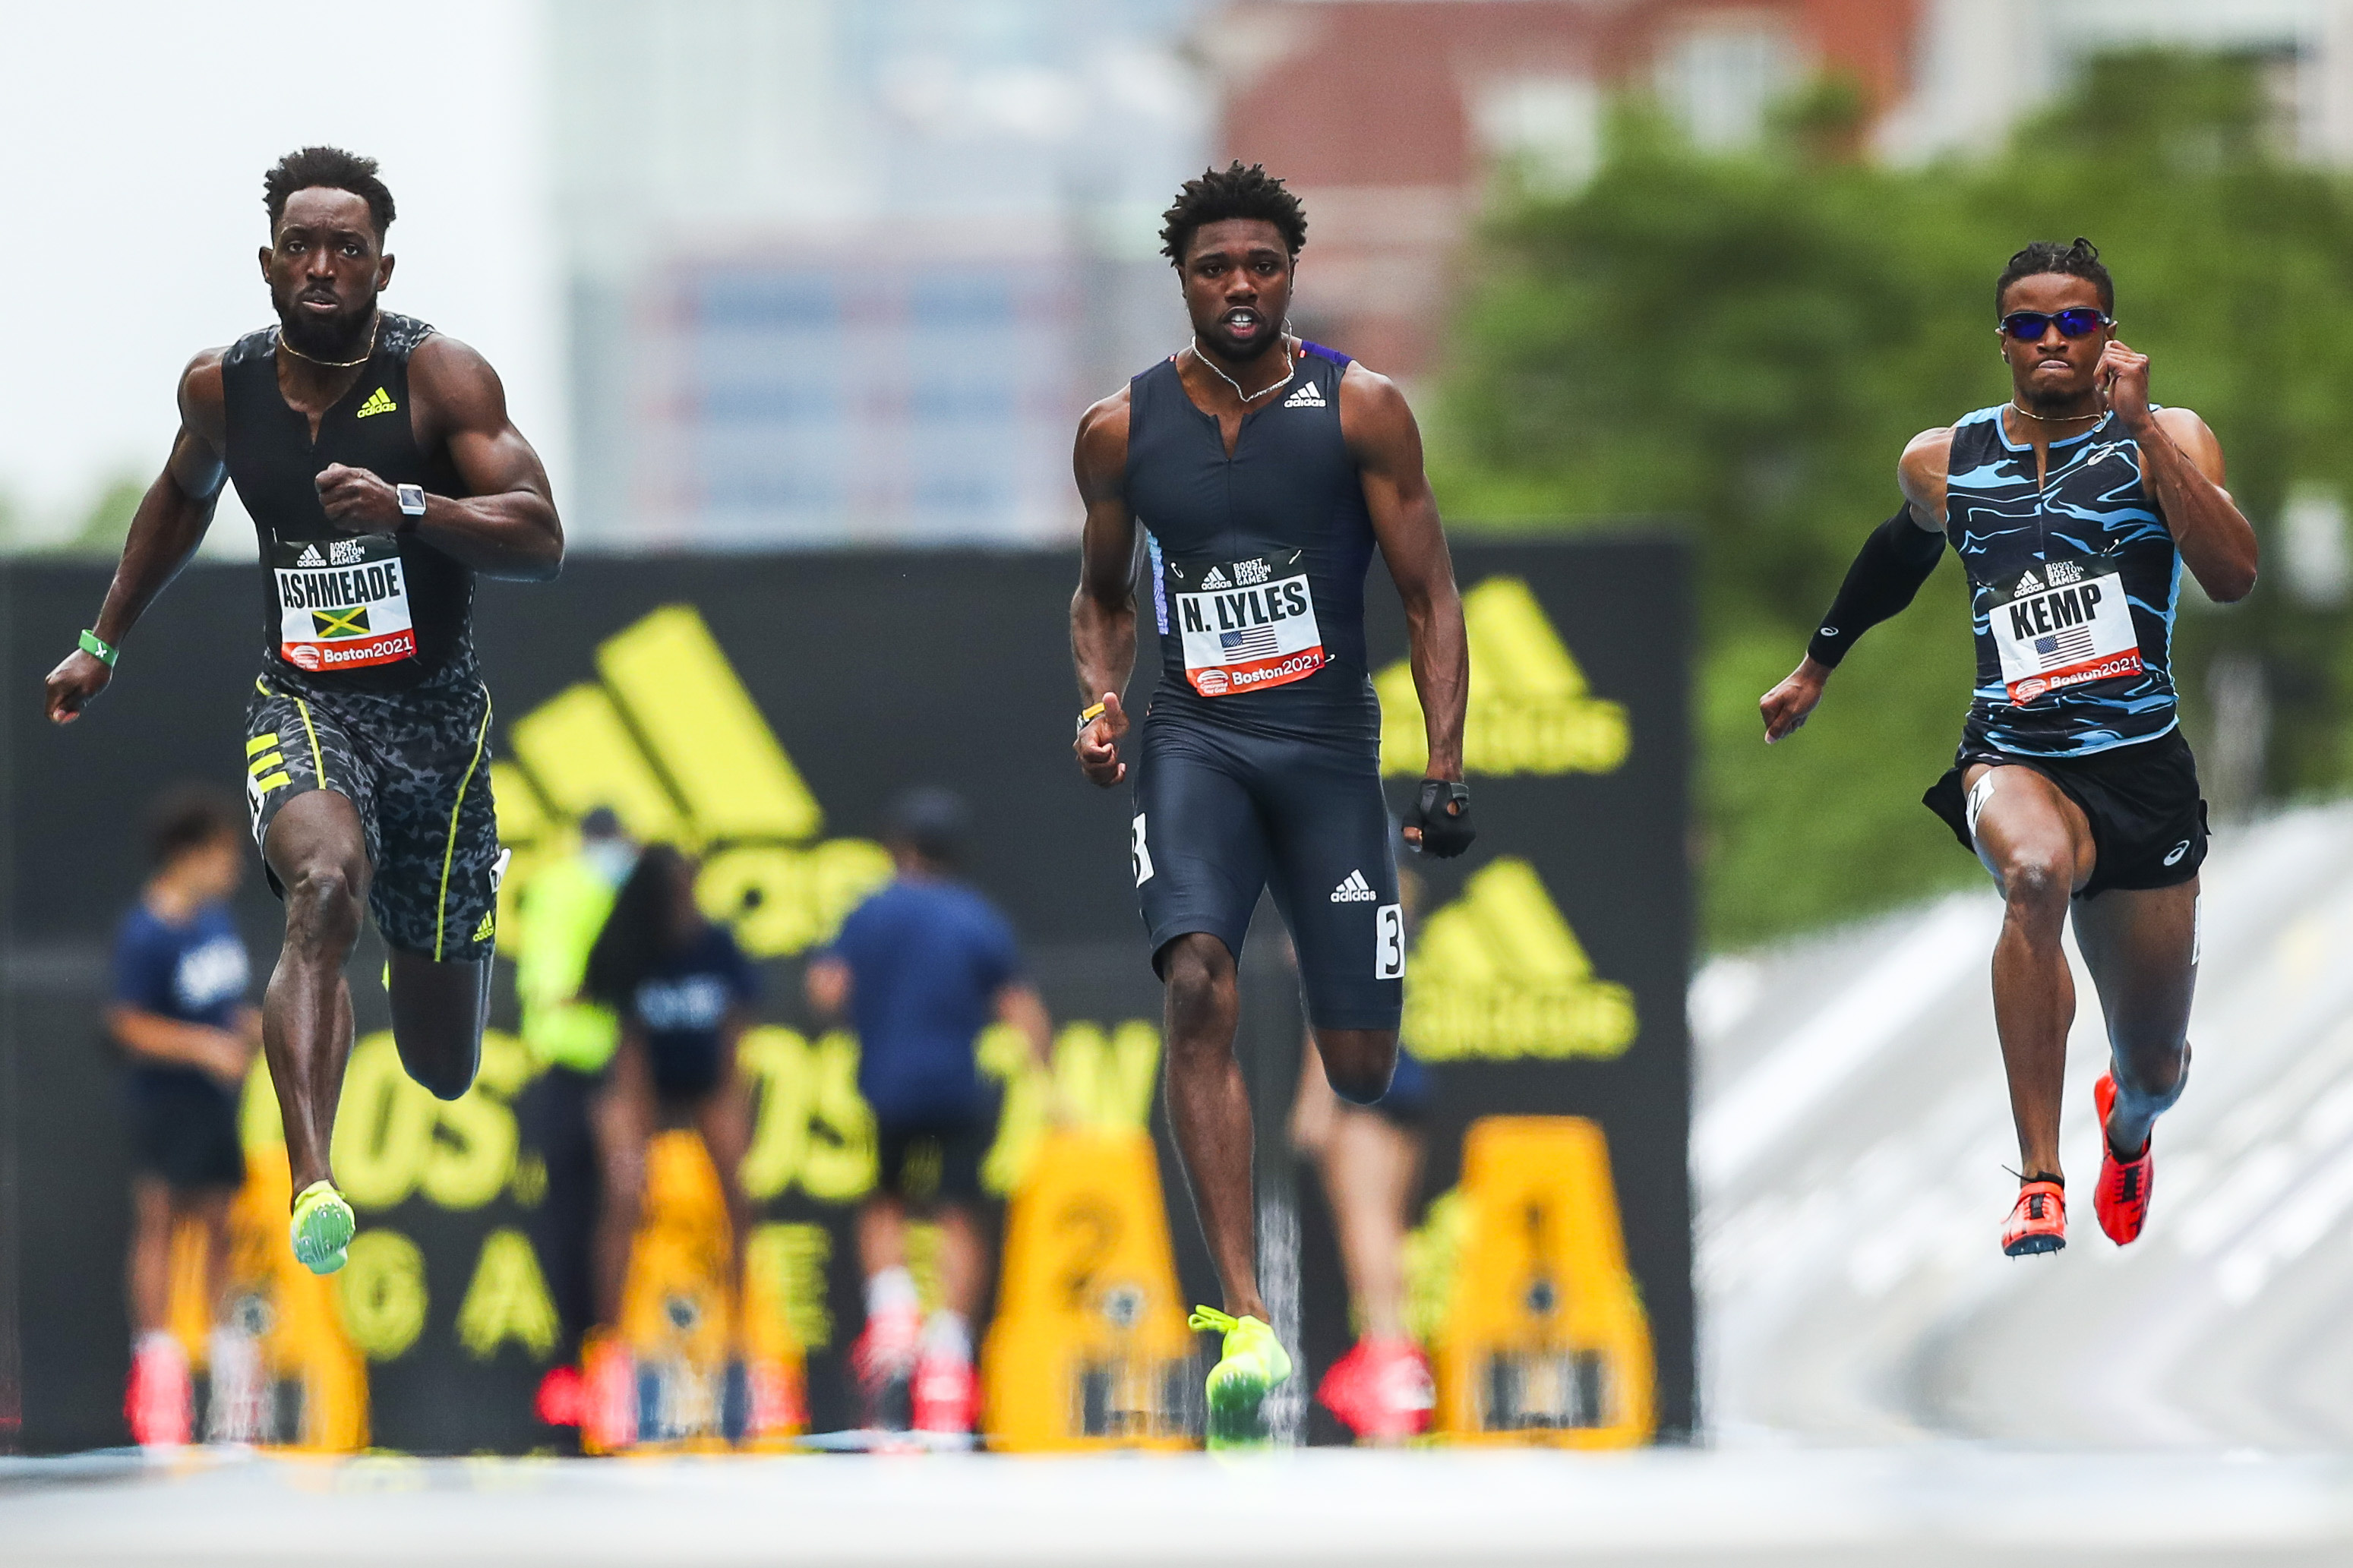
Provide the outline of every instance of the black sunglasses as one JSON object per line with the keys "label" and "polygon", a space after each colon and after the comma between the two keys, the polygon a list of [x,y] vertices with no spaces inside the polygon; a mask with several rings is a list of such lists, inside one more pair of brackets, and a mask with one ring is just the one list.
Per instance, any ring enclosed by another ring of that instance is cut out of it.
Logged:
{"label": "black sunglasses", "polygon": [[2072,340],[2084,338],[2105,326],[2113,325],[2115,319],[2101,310],[2079,307],[2051,313],[2030,311],[2015,311],[2002,317],[1999,324],[2006,335],[2021,342],[2038,342],[2054,322],[2063,336]]}

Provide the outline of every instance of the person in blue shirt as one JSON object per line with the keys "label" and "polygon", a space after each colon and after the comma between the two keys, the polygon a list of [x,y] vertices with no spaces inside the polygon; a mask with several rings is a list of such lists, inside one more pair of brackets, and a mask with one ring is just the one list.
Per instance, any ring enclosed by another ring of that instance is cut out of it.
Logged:
{"label": "person in blue shirt", "polygon": [[[849,1016],[860,1038],[860,1086],[876,1118],[879,1182],[859,1215],[859,1248],[867,1281],[867,1325],[851,1354],[875,1426],[900,1426],[900,1399],[917,1431],[968,1434],[976,1411],[970,1326],[987,1270],[986,1250],[971,1210],[981,1195],[980,1168],[990,1140],[994,1107],[976,1058],[978,1036],[1000,1020],[1023,1032],[1040,1064],[1050,1062],[1050,1022],[1038,993],[1023,977],[1012,928],[985,897],[954,877],[968,817],[960,800],[945,791],[922,788],[894,803],[886,834],[896,875],[848,916],[831,947],[810,963],[805,978],[808,999],[821,1017]],[[924,1322],[906,1261],[904,1228],[910,1207],[935,1212],[941,1229],[944,1305]]]}
{"label": "person in blue shirt", "polygon": [[[136,1440],[145,1447],[173,1447],[188,1440],[193,1427],[193,1386],[185,1352],[169,1330],[171,1241],[177,1223],[192,1219],[206,1232],[206,1300],[216,1303],[227,1283],[230,1205],[247,1175],[238,1127],[239,1090],[260,1044],[260,1015],[248,1000],[250,964],[227,903],[243,875],[244,845],[234,809],[209,793],[186,790],[164,797],[153,813],[151,876],[116,931],[106,1026],[128,1059],[126,1091],[132,1148],[132,1226],[126,1273],[134,1354],[126,1409]],[[259,1363],[249,1338],[225,1325],[212,1336],[212,1436],[245,1437],[258,1394]]]}
{"label": "person in blue shirt", "polygon": [[609,1188],[602,1223],[607,1240],[598,1246],[599,1315],[608,1326],[616,1321],[629,1249],[640,1211],[645,1146],[654,1127],[696,1129],[718,1173],[728,1206],[739,1279],[741,1250],[753,1217],[739,1178],[753,1128],[750,1089],[737,1070],[736,1049],[758,996],[758,974],[725,925],[708,919],[695,899],[695,863],[673,846],[657,843],[641,852],[588,956],[584,997],[611,1009],[620,1020],[621,1041],[613,1061],[615,1107],[636,1126],[621,1174]]}

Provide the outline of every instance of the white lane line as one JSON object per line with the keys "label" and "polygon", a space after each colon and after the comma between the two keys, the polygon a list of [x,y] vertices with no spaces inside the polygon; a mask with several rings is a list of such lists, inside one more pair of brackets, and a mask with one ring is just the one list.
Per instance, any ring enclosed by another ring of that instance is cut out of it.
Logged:
{"label": "white lane line", "polygon": [[1987,966],[2000,917],[2000,904],[1979,894],[1947,899],[1738,1081],[1694,1117],[1690,1160],[1703,1187],[1722,1187],[1735,1181],[1749,1163],[1796,1126],[1820,1100],[1913,1026],[1966,973]]}

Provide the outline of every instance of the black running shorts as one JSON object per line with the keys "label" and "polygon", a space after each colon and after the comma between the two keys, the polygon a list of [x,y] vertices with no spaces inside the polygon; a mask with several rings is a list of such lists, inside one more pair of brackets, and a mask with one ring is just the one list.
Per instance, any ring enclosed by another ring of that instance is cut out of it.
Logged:
{"label": "black running shorts", "polygon": [[1305,736],[1278,738],[1147,713],[1142,727],[1131,837],[1132,862],[1156,970],[1171,941],[1197,931],[1214,935],[1238,956],[1262,889],[1270,889],[1293,937],[1310,1022],[1322,1028],[1396,1030],[1400,1019],[1405,950],[1391,825],[1380,782],[1377,752],[1362,742]]}
{"label": "black running shorts", "polygon": [[1954,766],[1923,797],[1925,804],[1949,826],[1965,848],[1976,851],[1964,775],[1975,764],[2028,767],[2048,778],[2084,813],[2094,838],[2096,858],[2093,874],[2076,898],[2089,898],[2110,889],[2145,890],[2180,885],[2197,877],[2208,851],[2209,834],[2192,752],[2178,728],[2159,737],[2072,759],[2030,757],[1964,745]]}
{"label": "black running shorts", "polygon": [[186,1070],[134,1068],[127,1099],[133,1171],[160,1178],[174,1193],[236,1190],[245,1183],[246,1168],[238,1123],[238,1092]]}
{"label": "black running shorts", "polygon": [[991,1138],[991,1128],[980,1121],[948,1124],[881,1122],[877,1127],[878,1173],[876,1193],[896,1196],[920,1208],[941,1202],[970,1205],[982,1197],[981,1170]]}
{"label": "black running shorts", "polygon": [[[255,843],[262,846],[274,816],[289,801],[316,788],[343,794],[359,811],[373,871],[369,908],[387,944],[438,961],[488,959],[493,949],[497,877],[502,868],[489,771],[491,705],[486,688],[468,671],[451,670],[416,688],[395,692],[326,691],[269,673],[258,678],[247,717],[247,791]],[[272,871],[272,891],[284,892]]]}

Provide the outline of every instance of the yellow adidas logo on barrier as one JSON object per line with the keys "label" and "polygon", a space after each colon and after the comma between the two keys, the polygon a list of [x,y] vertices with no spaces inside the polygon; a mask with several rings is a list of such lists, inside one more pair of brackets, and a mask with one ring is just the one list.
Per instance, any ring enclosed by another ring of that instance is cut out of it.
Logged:
{"label": "yellow adidas logo on barrier", "polygon": [[[1462,595],[1472,672],[1465,731],[1465,772],[1489,774],[1611,773],[1624,763],[1630,749],[1629,721],[1623,705],[1592,696],[1586,677],[1524,579],[1496,576]],[[1378,671],[1374,681],[1382,709],[1382,770],[1386,775],[1420,775],[1429,762],[1424,719],[1408,661],[1401,659]]]}
{"label": "yellow adidas logo on barrier", "polygon": [[1460,899],[1427,917],[1409,961],[1402,1035],[1425,1059],[1618,1057],[1635,1040],[1639,1026],[1632,994],[1626,986],[1594,976],[1591,962],[1530,864],[1508,856],[1490,863],[1469,879]]}
{"label": "yellow adidas logo on barrier", "polygon": [[700,900],[715,917],[730,919],[746,952],[760,958],[791,955],[828,940],[850,908],[891,875],[890,858],[880,845],[861,839],[815,840],[823,827],[823,812],[698,612],[689,605],[659,608],[598,645],[596,680],[575,684],[513,723],[507,736],[515,760],[491,765],[502,840],[516,849],[516,864],[503,881],[498,924],[504,944],[526,941],[511,901],[538,858],[566,847],[577,819],[597,805],[610,806],[640,842],[672,841],[702,854]]}
{"label": "yellow adidas logo on barrier", "polygon": [[362,418],[396,411],[398,405],[389,397],[387,390],[380,385],[363,404],[357,411],[355,417]]}

